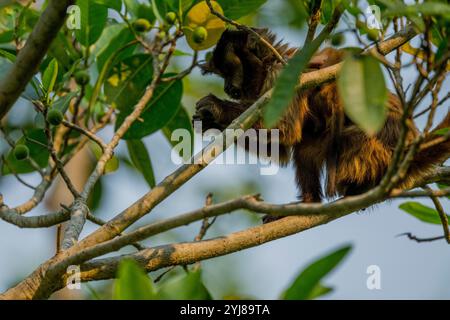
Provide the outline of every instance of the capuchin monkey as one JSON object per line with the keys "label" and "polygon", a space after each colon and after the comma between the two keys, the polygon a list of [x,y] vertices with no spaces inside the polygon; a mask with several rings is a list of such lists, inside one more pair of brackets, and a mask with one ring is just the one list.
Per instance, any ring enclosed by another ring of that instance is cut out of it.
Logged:
{"label": "capuchin monkey", "polygon": [[[344,196],[360,194],[377,185],[384,175],[391,161],[401,131],[402,106],[398,97],[390,92],[386,105],[387,117],[384,125],[378,134],[370,136],[365,133],[345,115],[335,80],[315,87],[298,91],[281,119],[274,128],[279,129],[280,162],[283,166],[292,160],[296,170],[296,180],[302,201],[307,203],[320,202],[325,197]],[[212,53],[212,58],[201,67],[204,73],[212,73],[224,78],[224,91],[232,100],[222,100],[211,94],[199,100],[196,105],[196,110],[193,121],[202,121],[204,130],[215,128],[223,130],[236,118],[272,87],[283,66],[271,50],[252,34],[246,31],[226,30]],[[419,151],[415,156],[404,179],[398,184],[400,188],[410,188],[450,156],[450,139]],[[346,51],[329,48],[325,48],[314,55],[309,63],[307,72],[331,66],[343,60]],[[264,38],[287,60],[293,56],[297,49],[276,41],[275,36],[266,29],[254,29]],[[406,138],[407,146],[418,136],[419,132],[412,120],[408,118],[409,131]],[[450,112],[434,130],[450,127]],[[325,176],[325,193],[321,188],[321,174]],[[260,129],[264,128],[261,120],[254,124],[253,128]],[[431,133],[424,143],[436,137]]]}

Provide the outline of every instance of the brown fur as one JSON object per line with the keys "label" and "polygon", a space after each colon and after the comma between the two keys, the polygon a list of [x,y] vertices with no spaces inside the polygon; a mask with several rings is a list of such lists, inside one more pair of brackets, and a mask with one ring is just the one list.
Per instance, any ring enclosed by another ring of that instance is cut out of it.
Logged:
{"label": "brown fur", "polygon": [[[337,195],[351,195],[360,193],[378,184],[385,173],[391,160],[395,146],[400,136],[402,108],[399,98],[390,92],[387,104],[388,115],[384,127],[375,137],[367,135],[345,116],[335,81],[298,92],[283,117],[276,126],[280,131],[281,164],[286,164],[292,151],[292,159],[296,169],[296,180],[301,191],[303,202],[320,202],[323,197],[320,179],[323,172],[326,178],[326,196],[331,197]],[[202,120],[205,129],[212,128],[224,129],[264,93],[273,87],[276,78],[282,66],[268,49],[251,35],[243,31],[228,31],[223,34],[210,61],[202,67],[204,71],[217,74],[225,79],[225,92],[239,102],[223,101],[212,95],[206,96],[197,103],[197,110],[193,120]],[[450,155],[450,140],[424,150],[417,154],[401,187],[410,187],[436,166],[446,160]],[[344,51],[327,48],[315,54],[308,65],[311,70],[323,68],[337,63],[343,59]],[[288,60],[297,49],[275,41],[275,37],[266,30],[256,30],[262,35]],[[419,134],[417,129],[410,120],[410,126],[406,143],[410,142]],[[436,129],[450,127],[450,113],[444,120]],[[263,128],[262,121],[254,125],[255,129]]]}

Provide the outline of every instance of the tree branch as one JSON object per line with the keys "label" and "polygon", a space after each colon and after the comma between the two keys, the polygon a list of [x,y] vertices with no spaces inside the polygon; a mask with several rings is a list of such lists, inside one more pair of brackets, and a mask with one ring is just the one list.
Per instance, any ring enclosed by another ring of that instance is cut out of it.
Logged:
{"label": "tree branch", "polygon": [[70,214],[67,210],[62,210],[58,212],[45,214],[46,215],[32,216],[28,217],[17,214],[14,210],[9,209],[3,210],[3,208],[0,212],[0,218],[5,221],[10,223],[20,228],[45,228],[53,226],[66,221],[70,218]]}
{"label": "tree branch", "polygon": [[88,206],[82,201],[76,200],[73,205],[73,206],[70,210],[70,222],[68,223],[64,232],[64,238],[61,246],[61,250],[66,250],[72,246],[77,242],[80,235],[84,226],[89,210]]}

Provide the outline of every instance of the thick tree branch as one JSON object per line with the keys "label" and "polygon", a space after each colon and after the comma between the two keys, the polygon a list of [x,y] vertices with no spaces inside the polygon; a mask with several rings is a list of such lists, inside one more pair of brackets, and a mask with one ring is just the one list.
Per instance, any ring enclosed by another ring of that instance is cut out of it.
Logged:
{"label": "thick tree branch", "polygon": [[87,216],[89,213],[89,209],[86,204],[82,201],[76,200],[73,206],[70,210],[70,222],[68,223],[64,232],[64,238],[62,242],[61,249],[65,250],[69,248],[75,244],[78,240],[79,236],[81,233],[85,223]]}
{"label": "thick tree branch", "polygon": [[44,228],[54,226],[60,223],[67,221],[70,217],[70,213],[65,210],[53,213],[48,213],[44,215],[34,216],[30,216],[30,217],[19,215],[13,210],[8,209],[4,210],[2,209],[0,212],[0,218],[5,221],[10,223],[20,228]]}

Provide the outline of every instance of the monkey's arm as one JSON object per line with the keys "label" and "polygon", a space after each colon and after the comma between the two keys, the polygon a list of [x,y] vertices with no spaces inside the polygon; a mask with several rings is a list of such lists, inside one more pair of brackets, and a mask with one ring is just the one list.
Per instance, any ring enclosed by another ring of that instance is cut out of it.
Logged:
{"label": "monkey's arm", "polygon": [[[209,94],[197,102],[196,108],[196,112],[193,117],[193,121],[202,121],[202,128],[203,132],[212,128],[222,130],[229,126],[229,124],[246,110],[247,110],[251,103],[241,103],[225,100],[221,100],[213,95]],[[284,145],[280,138],[280,142],[278,150],[279,154],[279,163],[282,165],[286,165],[289,160],[289,145]],[[272,150],[271,144],[273,137],[269,131],[268,134],[263,143],[267,145],[266,152]],[[253,125],[253,129],[260,129],[264,128],[261,119]],[[248,141],[244,139],[239,145],[248,151],[250,151],[249,147],[247,143]],[[259,135],[256,136],[258,149],[261,143]],[[282,125],[283,129],[287,129],[290,125]],[[259,149],[255,153],[260,155]],[[263,154],[267,157],[267,152]]]}
{"label": "monkey's arm", "polygon": [[221,130],[225,129],[231,122],[245,111],[250,105],[250,103],[239,103],[226,100],[222,100],[211,94],[209,94],[198,101],[196,105],[196,111],[193,117],[193,121],[202,121],[202,125],[203,131],[213,128]]}
{"label": "monkey's arm", "polygon": [[[202,121],[202,130],[205,131],[212,128],[216,129],[223,130],[236,118],[244,112],[252,104],[243,102],[239,103],[227,100],[222,100],[211,94],[199,100],[196,105],[196,111],[193,117],[193,121]],[[302,124],[308,107],[303,94],[298,94],[285,114],[275,127],[275,129],[279,129],[279,134],[280,144],[287,146],[292,146],[301,139]],[[253,126],[254,129],[263,129],[264,127],[262,120],[258,120]]]}

